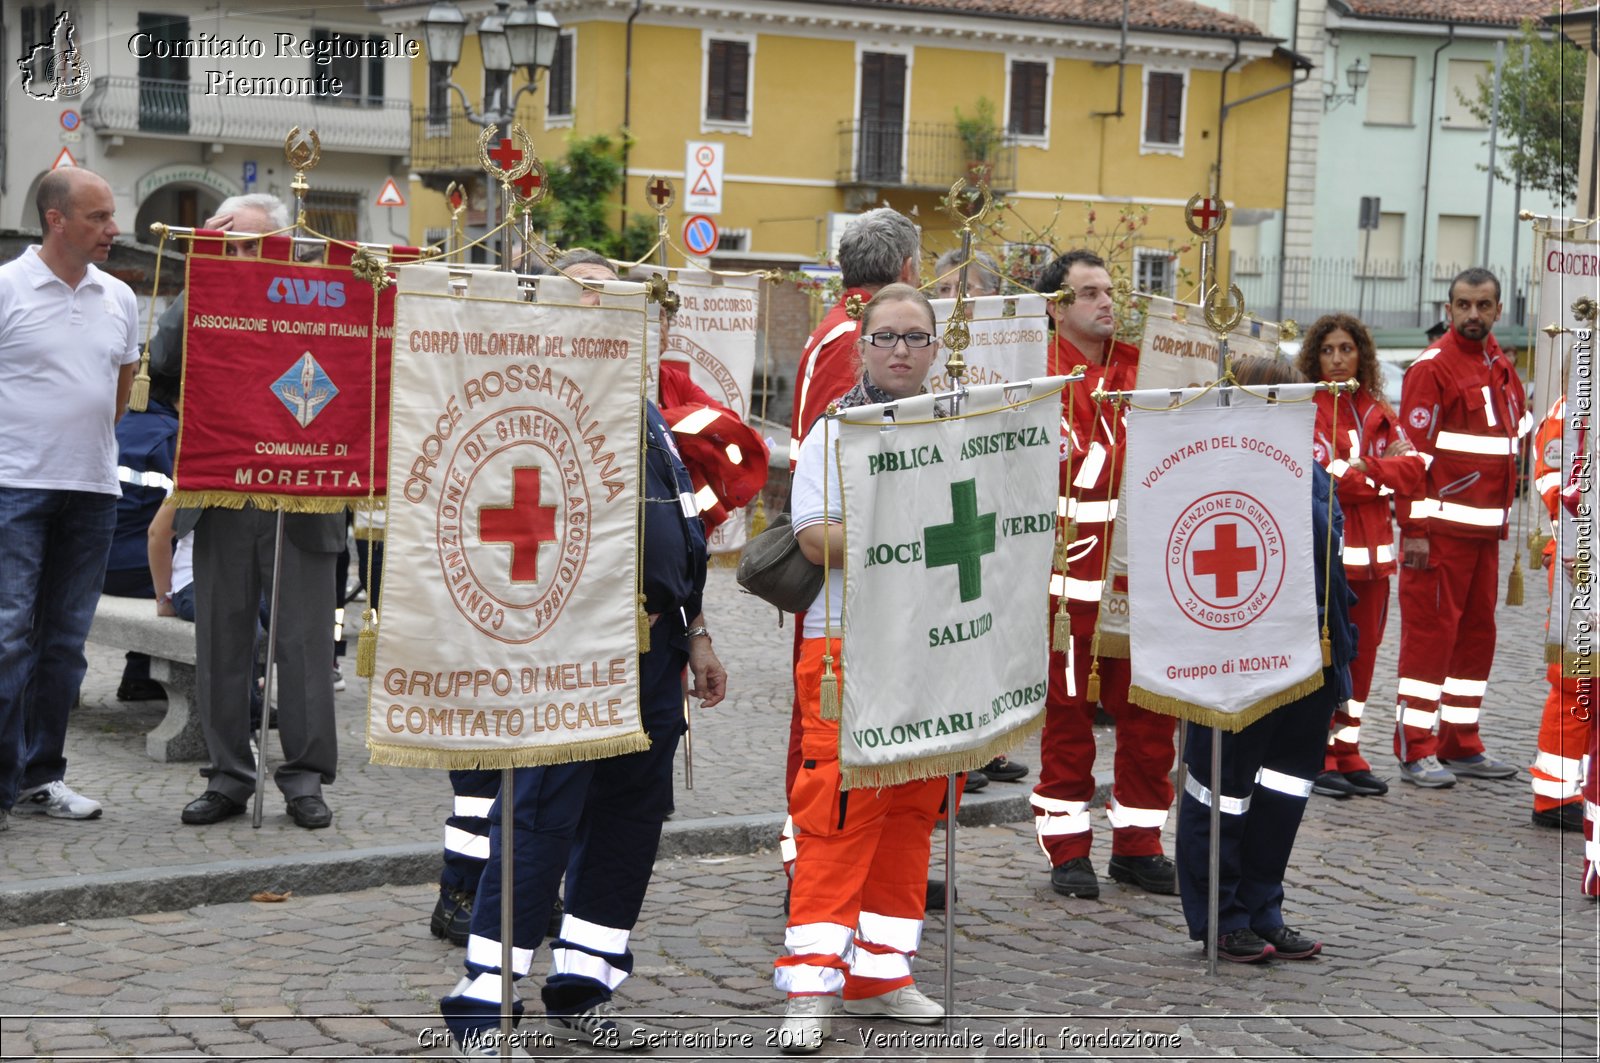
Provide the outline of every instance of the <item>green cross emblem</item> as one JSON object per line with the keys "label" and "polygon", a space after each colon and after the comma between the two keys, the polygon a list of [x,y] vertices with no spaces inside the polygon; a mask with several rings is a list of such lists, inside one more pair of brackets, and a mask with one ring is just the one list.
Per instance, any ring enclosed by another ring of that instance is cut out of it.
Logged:
{"label": "green cross emblem", "polygon": [[926,567],[933,568],[954,565],[958,571],[961,602],[970,602],[982,595],[981,557],[995,551],[997,518],[995,513],[979,515],[977,511],[975,479],[950,484],[953,518],[950,523],[928,527],[924,530],[924,557]]}

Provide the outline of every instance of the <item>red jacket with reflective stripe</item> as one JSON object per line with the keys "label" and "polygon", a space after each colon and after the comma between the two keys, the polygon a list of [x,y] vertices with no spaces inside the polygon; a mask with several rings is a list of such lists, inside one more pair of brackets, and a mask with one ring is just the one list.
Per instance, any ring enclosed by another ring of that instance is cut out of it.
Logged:
{"label": "red jacket with reflective stripe", "polygon": [[1432,457],[1421,494],[1397,494],[1397,514],[1404,537],[1421,538],[1437,534],[1469,538],[1507,538],[1516,478],[1517,442],[1532,424],[1525,410],[1524,388],[1515,368],[1492,335],[1479,342],[1461,337],[1453,328],[1408,369],[1404,377],[1400,414],[1402,430],[1418,451]]}
{"label": "red jacket with reflective stripe", "polygon": [[[1391,576],[1397,569],[1393,525],[1390,518],[1390,494],[1420,493],[1425,475],[1423,460],[1417,453],[1384,458],[1387,447],[1403,437],[1393,410],[1364,391],[1337,395],[1337,415],[1335,419],[1335,396],[1323,391],[1315,394],[1314,458],[1333,476],[1344,517],[1344,552],[1346,577],[1351,580],[1370,580]],[[1365,473],[1349,468],[1350,461],[1363,460]]]}
{"label": "red jacket with reflective stripe", "polygon": [[660,362],[659,410],[675,436],[682,458],[696,490],[696,503],[707,534],[729,518],[730,512],[747,505],[764,486],[768,476],[768,447],[758,432],[743,423],[734,412],[718,402],[691,380],[687,364],[668,360]]}
{"label": "red jacket with reflective stripe", "polygon": [[790,434],[789,466],[792,472],[797,460],[799,444],[816,420],[826,412],[828,404],[848,392],[860,378],[856,346],[860,325],[846,313],[846,302],[851,295],[859,295],[865,303],[871,295],[863,289],[853,288],[842,291],[838,302],[824,317],[821,323],[808,339],[802,353],[796,375]]}
{"label": "red jacket with reflective stripe", "polygon": [[[1067,385],[1063,395],[1060,495],[1074,499],[1077,539],[1069,545],[1067,577],[1087,583],[1099,583],[1105,571],[1104,544],[1112,532],[1114,515],[1111,504],[1118,498],[1125,452],[1125,424],[1113,424],[1109,408],[1104,408],[1091,397],[1095,389],[1124,390],[1136,387],[1139,348],[1121,341],[1110,342],[1104,365],[1093,365],[1069,340],[1058,335],[1049,351],[1048,374],[1068,374],[1081,367],[1086,371],[1084,381]],[[1098,611],[1099,597],[1090,602],[1068,595],[1068,605],[1074,634],[1091,634]],[[1067,460],[1069,413],[1071,420],[1071,461]]]}

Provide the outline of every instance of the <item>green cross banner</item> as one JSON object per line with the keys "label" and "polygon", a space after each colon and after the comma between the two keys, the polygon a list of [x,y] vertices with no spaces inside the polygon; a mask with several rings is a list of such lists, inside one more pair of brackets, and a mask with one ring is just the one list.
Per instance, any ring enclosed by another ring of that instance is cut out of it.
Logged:
{"label": "green cross banner", "polygon": [[1060,377],[970,388],[958,416],[934,416],[932,397],[920,396],[897,404],[888,423],[884,406],[858,407],[826,423],[829,486],[842,501],[846,544],[840,757],[845,787],[880,786],[978,768],[1042,723],[1048,659],[1048,585],[1055,534],[1060,443]]}

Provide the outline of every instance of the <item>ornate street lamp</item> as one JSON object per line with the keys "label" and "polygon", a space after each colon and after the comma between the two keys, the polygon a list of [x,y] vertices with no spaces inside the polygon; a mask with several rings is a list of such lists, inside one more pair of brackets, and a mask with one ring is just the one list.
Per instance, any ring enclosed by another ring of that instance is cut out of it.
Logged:
{"label": "ornate street lamp", "polygon": [[1324,82],[1324,108],[1326,112],[1336,108],[1345,102],[1354,103],[1360,90],[1367,81],[1370,71],[1359,56],[1345,69],[1345,77],[1351,91],[1347,93],[1337,93],[1332,90],[1336,87],[1333,82]]}

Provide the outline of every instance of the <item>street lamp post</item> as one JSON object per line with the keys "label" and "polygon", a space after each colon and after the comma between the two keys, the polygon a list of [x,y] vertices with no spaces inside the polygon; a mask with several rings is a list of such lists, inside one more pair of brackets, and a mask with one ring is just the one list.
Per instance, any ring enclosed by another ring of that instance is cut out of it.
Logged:
{"label": "street lamp post", "polygon": [[1345,78],[1350,89],[1349,93],[1338,93],[1333,90],[1337,87],[1334,82],[1324,82],[1324,112],[1330,111],[1347,102],[1354,103],[1360,90],[1367,81],[1370,71],[1361,58],[1357,57],[1345,70]]}
{"label": "street lamp post", "polygon": [[[501,82],[514,68],[524,68],[528,81],[509,97],[499,88],[487,94],[480,110],[474,110],[465,91],[450,76],[460,60],[467,26],[466,18],[454,3],[442,0],[431,7],[421,22],[431,66],[442,70],[444,80],[460,100],[466,120],[480,127],[497,126],[508,139],[518,100],[526,93],[537,91],[537,72],[552,67],[561,26],[550,12],[538,8],[538,0],[527,0],[526,6],[508,15],[510,0],[496,0],[496,10],[482,20],[477,31],[484,70]],[[486,198],[485,231],[493,231],[497,224],[497,196],[491,192]]]}

